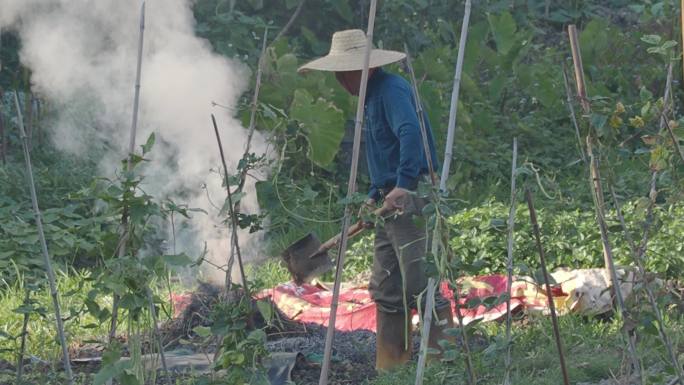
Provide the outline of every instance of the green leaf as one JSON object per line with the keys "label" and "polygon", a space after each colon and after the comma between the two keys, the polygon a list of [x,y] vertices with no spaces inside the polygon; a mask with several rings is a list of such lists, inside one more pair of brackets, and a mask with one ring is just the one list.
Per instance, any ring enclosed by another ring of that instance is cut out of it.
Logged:
{"label": "green leaf", "polygon": [[501,54],[506,54],[513,46],[516,40],[515,33],[517,29],[517,25],[512,15],[508,12],[502,12],[499,16],[488,14],[488,19],[490,26],[496,45],[497,51]]}
{"label": "green leaf", "polygon": [[133,367],[133,363],[131,360],[121,361],[121,360],[111,365],[107,365],[103,366],[99,372],[95,376],[93,380],[93,385],[101,385],[105,384],[109,380],[115,378],[125,373],[126,369],[130,369]]}
{"label": "green leaf", "polygon": [[649,44],[656,45],[661,43],[662,37],[658,35],[650,34],[652,35],[645,35],[641,37],[641,40]]}
{"label": "green leaf", "polygon": [[155,142],[155,136],[154,132],[150,134],[145,144],[140,147],[142,147],[143,155],[144,155],[150,152]]}
{"label": "green leaf", "polygon": [[312,97],[306,90],[298,89],[295,93],[294,99],[291,108],[291,117],[297,120],[306,137],[309,144],[308,155],[309,159],[321,167],[325,167],[330,164],[339,150],[340,144],[344,135],[344,120],[342,111],[329,102],[321,98],[314,102]]}
{"label": "green leaf", "polygon": [[162,257],[165,263],[172,266],[187,266],[193,264],[193,260],[189,256],[184,253],[180,254],[172,255],[165,255]]}

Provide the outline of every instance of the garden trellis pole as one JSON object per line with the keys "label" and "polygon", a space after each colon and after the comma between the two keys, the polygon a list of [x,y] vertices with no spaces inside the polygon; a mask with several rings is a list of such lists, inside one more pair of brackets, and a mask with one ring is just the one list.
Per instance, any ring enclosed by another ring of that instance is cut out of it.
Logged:
{"label": "garden trellis pole", "polygon": [[30,156],[28,138],[25,132],[22,115],[17,93],[15,90],[14,95],[15,104],[17,111],[17,117],[26,165],[26,171],[36,223],[38,233],[46,271],[55,313],[56,325],[59,338],[62,349],[63,362],[68,384],[73,384],[73,378],[70,361],[67,343],[62,320],[57,288],[55,275],[48,250],[42,222],[41,213],[39,209]]}
{"label": "garden trellis pole", "polygon": [[356,181],[360,148],[362,126],[364,117],[364,110],[369,72],[369,67],[377,5],[377,0],[371,0],[366,38],[366,50],[364,59],[356,115],[351,167],[348,185],[347,198],[345,202],[344,216],[340,240],[340,244],[337,256],[335,276],[329,319],[327,328],[323,361],[318,385],[327,385],[334,336],[336,316],[338,305],[340,288],[348,238],[347,232],[350,224],[352,214],[350,203],[356,190]]}
{"label": "garden trellis pole", "polygon": [[[28,326],[30,315],[29,311],[24,312],[23,321],[21,332],[21,336],[20,349],[17,360],[17,371],[16,378],[17,384],[21,384],[22,380],[24,365],[24,357],[26,345],[26,337],[28,333]],[[24,284],[25,296],[23,306],[29,307],[30,302],[30,290],[26,286],[27,282],[24,279]]]}
{"label": "garden trellis pole", "polygon": [[[214,115],[212,113],[211,117],[219,149],[221,159],[224,170],[229,210],[229,215],[231,219],[231,253],[230,259],[233,259],[232,251],[235,249],[243,287],[247,296],[249,292],[246,277],[244,271],[244,267],[237,234],[238,226],[235,208],[233,202],[232,193],[230,189],[229,176],[219,132]],[[226,284],[230,283],[231,268],[232,262],[230,262],[227,271]],[[226,292],[230,291],[230,287],[226,287]]]}
{"label": "garden trellis pole", "polygon": [[[600,172],[598,157],[594,155],[593,146],[595,139],[592,134],[592,127],[590,127],[586,140],[586,149],[589,160],[589,182],[595,209],[596,219],[599,229],[603,248],[605,268],[608,272],[606,279],[615,296],[618,310],[624,322],[628,315],[620,287],[620,282],[617,275],[605,217],[605,204]],[[571,47],[577,87],[577,92],[585,117],[589,116],[592,111],[587,97],[580,46],[576,25],[568,25],[568,33]],[[637,352],[635,340],[632,335],[623,328],[627,342],[633,370],[639,384],[643,384],[641,365]]]}
{"label": "garden trellis pole", "polygon": [[546,264],[544,251],[541,241],[541,235],[533,202],[532,194],[529,189],[526,189],[526,197],[533,231],[540,258],[540,261],[548,303],[550,310],[552,321],[554,335],[559,357],[563,380],[564,385],[570,385],[569,379],[566,366],[562,343],[553,296],[551,289],[550,279]]}
{"label": "garden trellis pole", "polygon": [[[144,38],[145,20],[145,1],[141,6],[140,15],[139,36],[135,88],[131,128],[130,133],[128,153],[126,167],[126,171],[130,171],[135,145],[137,127],[139,103],[140,88]],[[124,206],[122,215],[121,226],[121,235],[118,246],[118,257],[121,258],[126,255],[126,244],[128,240],[128,211],[126,206]],[[109,336],[109,344],[113,341],[116,335],[120,297],[116,294],[113,295],[112,314]]]}
{"label": "garden trellis pole", "polygon": [[416,79],[409,51],[406,43],[404,46],[406,56],[405,61],[410,77],[414,95],[414,100],[416,104],[416,111],[421,133],[423,148],[427,161],[431,184],[434,188],[436,185],[436,177],[429,144],[424,116],[424,112]]}
{"label": "garden trellis pole", "polygon": [[513,138],[513,148],[511,172],[511,191],[510,200],[511,204],[509,212],[508,225],[507,256],[507,286],[506,291],[507,295],[506,302],[507,317],[506,322],[506,340],[507,350],[505,360],[505,364],[504,385],[510,385],[511,357],[511,326],[512,322],[511,307],[512,284],[513,276],[513,256],[514,234],[514,229],[516,206],[516,181],[517,159],[518,148],[517,137]]}
{"label": "garden trellis pole", "polygon": [[422,324],[420,347],[419,355],[416,372],[416,378],[415,385],[423,385],[423,380],[424,372],[428,351],[428,344],[430,328],[432,321],[435,297],[435,291],[438,285],[433,277],[428,278],[426,304]]}
{"label": "garden trellis pole", "polygon": [[454,140],[460,88],[464,56],[466,46],[468,31],[469,20],[471,11],[471,0],[466,0],[464,17],[461,32],[452,92],[449,119],[448,124],[447,139],[444,162],[440,180],[440,192],[446,193],[446,185],[450,170],[453,153]]}

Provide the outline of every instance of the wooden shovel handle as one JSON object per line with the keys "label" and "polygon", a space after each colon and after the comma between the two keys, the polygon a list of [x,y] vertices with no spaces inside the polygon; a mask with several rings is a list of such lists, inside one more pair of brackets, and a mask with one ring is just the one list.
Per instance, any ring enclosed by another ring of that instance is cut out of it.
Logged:
{"label": "wooden shovel handle", "polygon": [[[316,254],[329,250],[338,245],[341,239],[341,233],[339,233],[322,244]],[[352,237],[364,231],[366,228],[361,220],[349,227],[347,233],[348,237]],[[371,213],[376,216],[381,216],[389,210],[385,207],[381,207],[375,210]]]}

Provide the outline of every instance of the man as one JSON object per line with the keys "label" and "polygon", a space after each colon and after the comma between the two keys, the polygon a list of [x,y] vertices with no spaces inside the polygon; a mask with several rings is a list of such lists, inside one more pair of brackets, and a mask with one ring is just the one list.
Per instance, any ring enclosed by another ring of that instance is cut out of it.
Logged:
{"label": "man", "polygon": [[[410,312],[405,306],[415,310],[417,297],[426,288],[427,282],[424,266],[426,248],[425,229],[416,225],[413,217],[421,214],[425,202],[413,193],[419,182],[429,171],[411,86],[402,77],[385,72],[381,66],[402,60],[406,54],[399,52],[373,49],[371,53],[368,85],[365,103],[365,146],[371,186],[366,205],[370,207],[381,202],[384,208],[395,213],[384,221],[383,225],[376,227],[373,268],[369,289],[377,307],[377,338],[376,369],[381,370],[391,369],[411,359]],[[333,34],[329,55],[304,64],[298,71],[317,70],[334,72],[339,83],[352,95],[358,95],[360,86],[367,41],[365,33],[360,30],[346,30]],[[442,329],[454,326],[450,303],[439,294],[435,298],[437,318],[430,329],[430,347],[441,351],[438,341],[446,338]],[[433,165],[437,164],[433,139],[429,123],[425,117],[431,159]]]}

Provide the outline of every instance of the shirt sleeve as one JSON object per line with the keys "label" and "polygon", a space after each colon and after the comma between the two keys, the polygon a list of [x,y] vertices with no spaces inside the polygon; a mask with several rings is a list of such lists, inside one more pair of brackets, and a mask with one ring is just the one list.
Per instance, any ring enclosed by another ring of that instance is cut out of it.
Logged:
{"label": "shirt sleeve", "polygon": [[383,105],[387,120],[394,135],[398,138],[400,145],[400,157],[397,172],[396,186],[402,188],[414,191],[417,187],[423,156],[423,148],[420,128],[415,106],[412,101],[412,95],[408,87],[398,84],[394,84],[389,86],[388,92],[384,93],[383,98]]}

